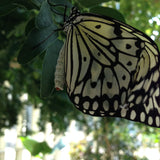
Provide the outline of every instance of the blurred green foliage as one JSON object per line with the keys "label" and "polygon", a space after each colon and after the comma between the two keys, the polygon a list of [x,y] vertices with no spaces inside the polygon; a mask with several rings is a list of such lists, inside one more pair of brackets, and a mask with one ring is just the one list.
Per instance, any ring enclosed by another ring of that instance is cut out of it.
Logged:
{"label": "blurred green foliage", "polygon": [[20,137],[21,140],[26,149],[29,150],[32,156],[40,156],[40,154],[41,152],[44,156],[46,153],[50,153],[52,150],[48,145],[46,142],[38,142],[28,137]]}
{"label": "blurred green foliage", "polygon": [[[28,1],[22,0],[1,0],[0,5],[0,78],[0,129],[1,133],[4,128],[9,128],[17,124],[17,116],[23,109],[25,104],[30,104],[40,108],[41,112],[39,123],[40,131],[44,129],[45,122],[51,122],[54,133],[63,133],[69,125],[72,119],[76,120],[79,128],[84,130],[88,136],[92,132],[94,139],[89,142],[91,143],[85,143],[85,152],[83,158],[88,160],[91,159],[110,159],[114,157],[118,157],[118,159],[139,159],[132,153],[141,146],[154,147],[157,143],[160,148],[160,138],[159,129],[150,127],[140,124],[117,118],[95,118],[90,116],[84,115],[75,109],[71,103],[65,91],[58,92],[54,90],[54,74],[57,57],[65,38],[64,32],[55,32],[54,30],[61,27],[63,20],[64,8],[62,4],[68,6],[67,13],[68,14],[72,6],[76,6],[83,12],[92,12],[104,15],[108,12],[109,15],[119,20],[123,21],[153,37],[160,48],[160,37],[159,33],[160,29],[160,1],[140,0],[129,1],[121,0],[86,0],[51,0],[49,5],[46,0],[32,0]],[[20,98],[25,93],[29,93],[28,101],[21,101]],[[92,149],[93,143],[96,143],[96,150],[93,154]],[[102,154],[100,151],[101,147],[104,151]],[[17,56],[19,62],[24,64],[17,63]],[[143,137],[138,140],[137,137]],[[52,6],[56,4],[58,6]]]}

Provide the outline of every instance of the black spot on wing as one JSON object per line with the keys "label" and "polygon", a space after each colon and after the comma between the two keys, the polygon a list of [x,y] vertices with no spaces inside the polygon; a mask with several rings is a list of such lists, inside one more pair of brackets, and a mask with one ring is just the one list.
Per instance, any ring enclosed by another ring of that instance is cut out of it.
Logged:
{"label": "black spot on wing", "polygon": [[83,57],[83,60],[86,61],[88,59],[85,57]]}
{"label": "black spot on wing", "polygon": [[125,74],[124,76],[123,74],[122,79],[125,80],[126,78]]}
{"label": "black spot on wing", "polygon": [[99,52],[96,54],[99,56],[102,54]]}
{"label": "black spot on wing", "polygon": [[130,61],[128,61],[127,65],[130,66],[132,65],[132,62]]}
{"label": "black spot on wing", "polygon": [[107,82],[107,85],[110,90],[112,87],[112,83],[111,82]]}
{"label": "black spot on wing", "polygon": [[96,29],[100,29],[101,27],[101,25],[96,25],[95,27]]}
{"label": "black spot on wing", "polygon": [[130,49],[131,47],[131,45],[130,44],[126,44],[126,49]]}
{"label": "black spot on wing", "polygon": [[97,82],[92,82],[91,85],[92,88],[95,88],[97,84]]}

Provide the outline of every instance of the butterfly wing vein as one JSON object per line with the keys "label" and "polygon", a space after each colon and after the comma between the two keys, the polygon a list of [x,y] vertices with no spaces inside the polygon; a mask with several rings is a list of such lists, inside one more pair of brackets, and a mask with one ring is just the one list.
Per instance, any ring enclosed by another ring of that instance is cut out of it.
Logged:
{"label": "butterfly wing vein", "polygon": [[67,39],[64,46],[65,74],[67,90],[69,97],[75,106],[84,113],[97,116],[115,116],[124,118],[135,121],[138,121],[154,127],[160,127],[160,91],[159,87],[160,77],[160,71],[159,62],[160,58],[158,49],[155,43],[147,36],[143,33],[132,27],[110,18],[103,18],[103,17],[91,14],[82,14],[77,16],[73,22],[68,24]]}

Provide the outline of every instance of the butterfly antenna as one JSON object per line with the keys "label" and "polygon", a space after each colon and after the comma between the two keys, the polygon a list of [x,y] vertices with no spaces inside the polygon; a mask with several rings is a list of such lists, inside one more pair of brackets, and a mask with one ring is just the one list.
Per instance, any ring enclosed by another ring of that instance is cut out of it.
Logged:
{"label": "butterfly antenna", "polygon": [[65,22],[66,20],[66,16],[67,18],[66,14],[67,10],[67,6],[65,5],[63,19],[64,17],[63,21]]}
{"label": "butterfly antenna", "polygon": [[62,4],[56,4],[56,5],[51,3],[49,0],[47,0],[48,4],[52,7],[63,6],[64,8],[64,14],[63,14],[59,12],[55,10],[57,9],[51,8],[52,11],[58,15],[60,15],[64,17],[63,20],[64,18],[64,22],[65,22],[67,15],[66,17],[67,6]]}

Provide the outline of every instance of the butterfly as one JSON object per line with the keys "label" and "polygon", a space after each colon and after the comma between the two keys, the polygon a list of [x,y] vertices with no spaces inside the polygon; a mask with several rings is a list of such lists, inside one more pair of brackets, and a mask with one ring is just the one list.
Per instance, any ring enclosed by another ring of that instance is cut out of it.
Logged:
{"label": "butterfly", "polygon": [[153,127],[160,127],[160,54],[157,46],[154,41],[142,32],[130,26],[115,19],[105,16],[89,13],[81,13],[74,7],[68,20],[64,24],[64,30],[66,33],[66,40],[60,52],[56,68],[55,77],[55,88],[63,89],[64,82],[66,86],[68,95],[71,101],[75,106],[78,109],[84,113],[94,116],[99,116],[103,117],[108,116],[115,117],[119,117],[138,122],[140,122]]}

